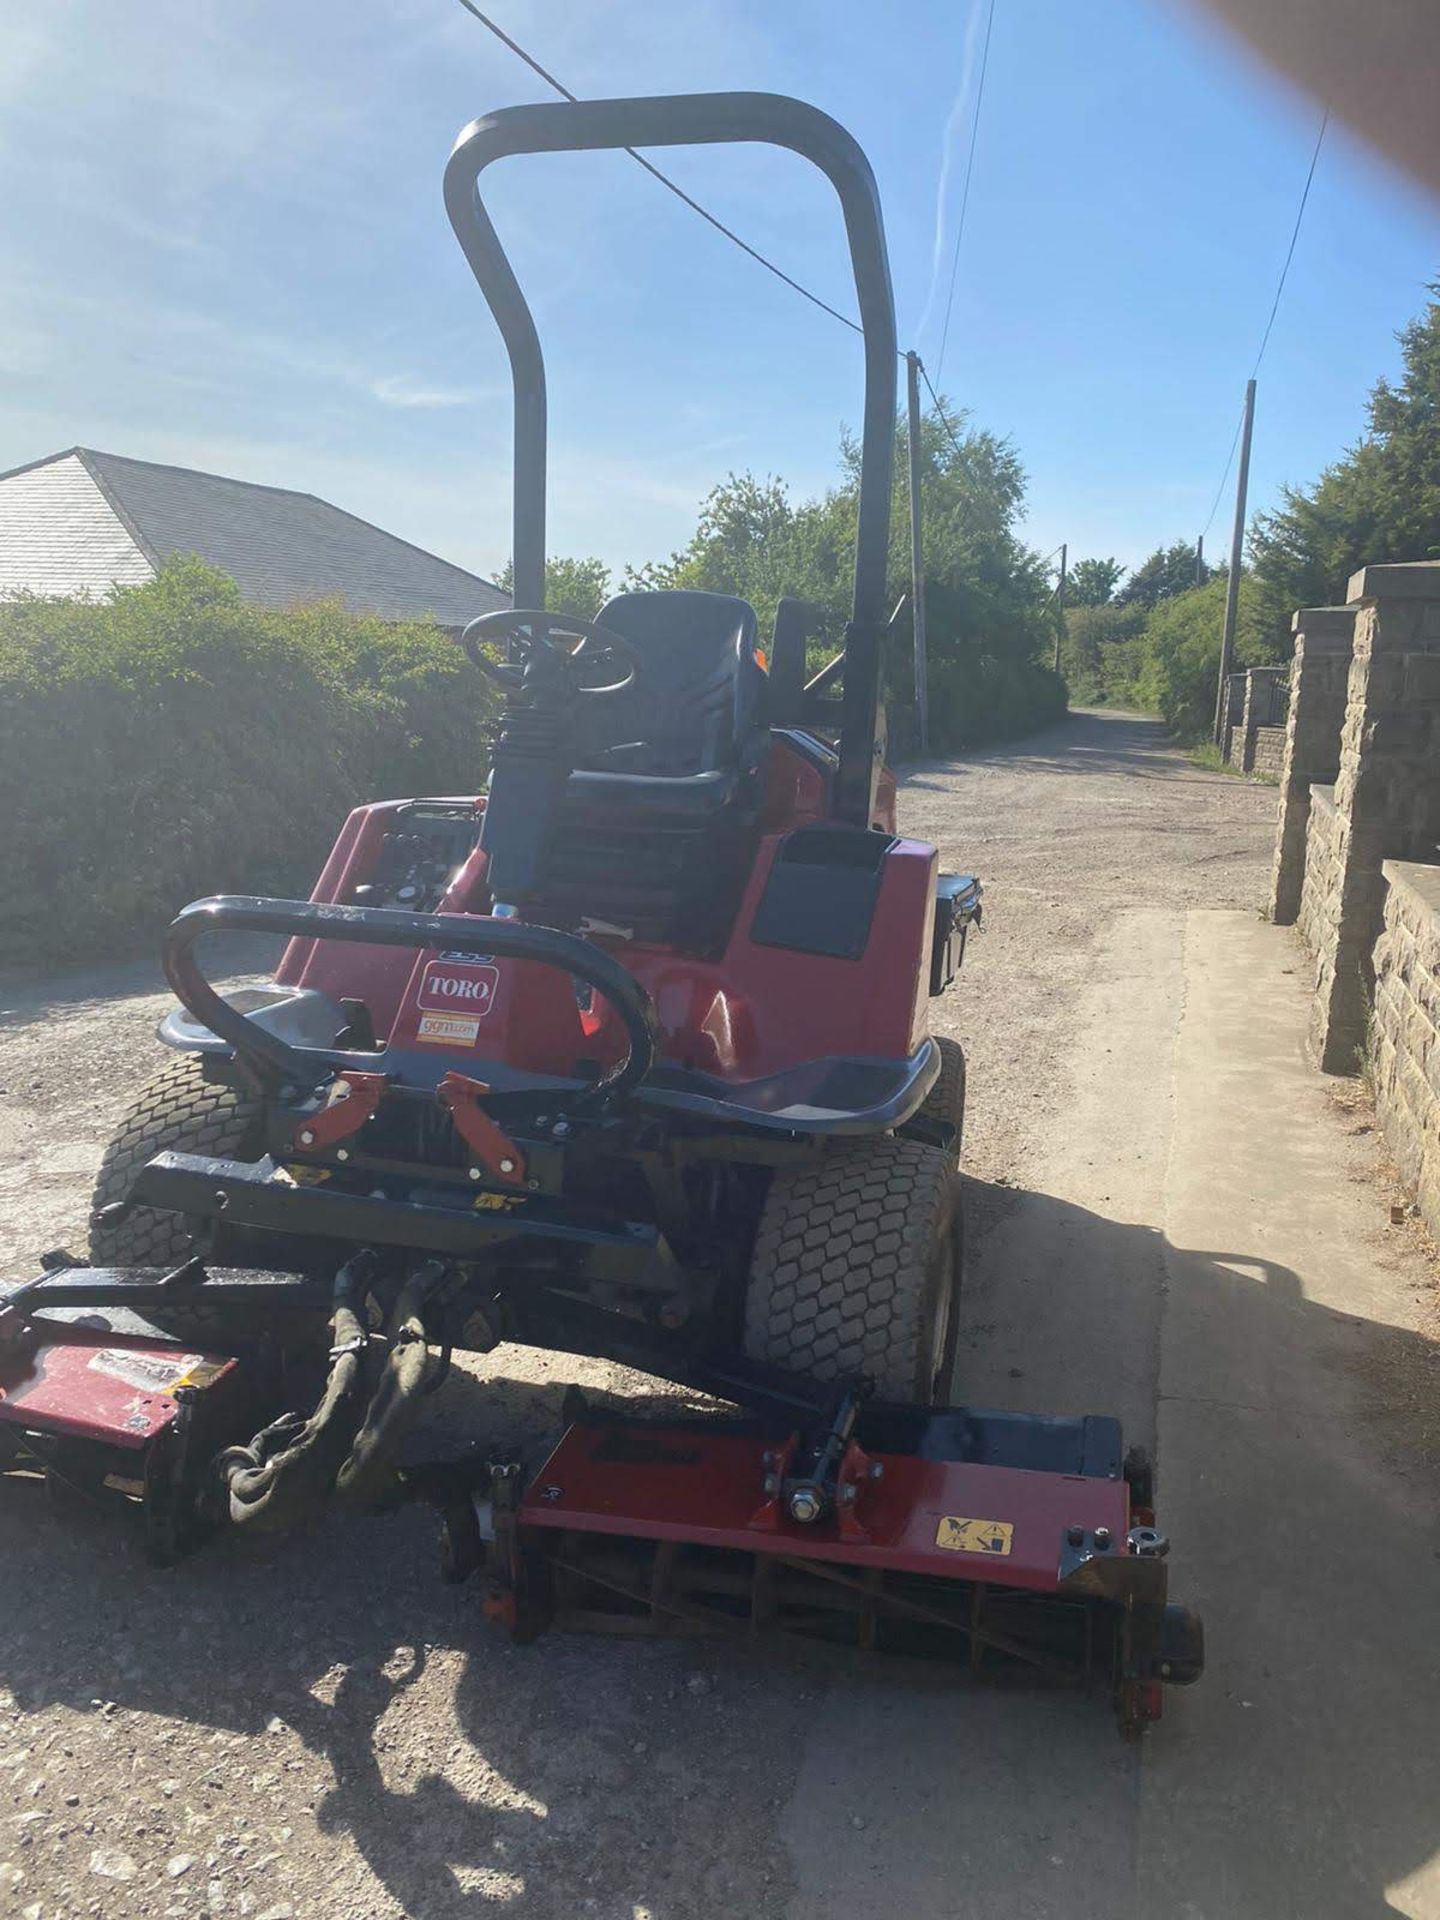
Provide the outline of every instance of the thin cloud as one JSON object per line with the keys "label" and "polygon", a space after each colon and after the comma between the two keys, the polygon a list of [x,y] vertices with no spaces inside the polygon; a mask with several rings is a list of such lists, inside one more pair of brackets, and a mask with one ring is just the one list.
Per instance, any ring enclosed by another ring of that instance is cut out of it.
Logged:
{"label": "thin cloud", "polygon": [[371,380],[368,390],[375,399],[388,406],[416,409],[456,408],[474,405],[484,396],[481,389],[424,385],[407,375],[393,375]]}
{"label": "thin cloud", "polygon": [[961,135],[967,122],[971,90],[975,72],[982,9],[981,0],[972,0],[964,40],[961,79],[943,130],[941,170],[937,190],[930,280],[915,337],[918,342],[929,325],[939,292],[946,259],[946,213],[955,161],[961,146]]}

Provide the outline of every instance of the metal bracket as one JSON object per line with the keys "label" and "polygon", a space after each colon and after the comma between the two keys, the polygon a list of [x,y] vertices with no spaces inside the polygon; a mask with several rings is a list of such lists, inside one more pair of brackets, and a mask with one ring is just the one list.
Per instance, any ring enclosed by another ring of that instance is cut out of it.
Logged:
{"label": "metal bracket", "polygon": [[291,1144],[296,1151],[326,1150],[356,1133],[376,1112],[389,1083],[389,1075],[349,1070],[332,1082],[320,1107],[297,1121]]}
{"label": "metal bracket", "polygon": [[523,1152],[485,1111],[480,1101],[490,1090],[489,1085],[452,1069],[441,1078],[436,1090],[437,1099],[450,1115],[457,1131],[483,1170],[496,1180],[515,1187],[525,1187],[528,1163]]}

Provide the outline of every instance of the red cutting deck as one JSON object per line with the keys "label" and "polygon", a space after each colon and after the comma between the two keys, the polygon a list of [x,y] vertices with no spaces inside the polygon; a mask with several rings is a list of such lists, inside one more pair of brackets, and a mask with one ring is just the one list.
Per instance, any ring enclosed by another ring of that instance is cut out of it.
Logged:
{"label": "red cutting deck", "polygon": [[126,1449],[143,1450],[177,1415],[176,1391],[185,1386],[207,1387],[235,1371],[235,1360],[177,1348],[116,1340],[110,1344],[48,1344],[0,1360],[0,1423],[98,1441]]}
{"label": "red cutting deck", "polygon": [[521,1525],[665,1540],[890,1569],[1025,1589],[1053,1590],[1068,1529],[1107,1529],[1122,1553],[1129,1523],[1129,1490],[1124,1481],[892,1455],[873,1456],[883,1473],[859,1487],[852,1525],[843,1532],[832,1519],[806,1526],[766,1512],[766,1442],[755,1436],[722,1432],[575,1425],[566,1433],[521,1503]]}

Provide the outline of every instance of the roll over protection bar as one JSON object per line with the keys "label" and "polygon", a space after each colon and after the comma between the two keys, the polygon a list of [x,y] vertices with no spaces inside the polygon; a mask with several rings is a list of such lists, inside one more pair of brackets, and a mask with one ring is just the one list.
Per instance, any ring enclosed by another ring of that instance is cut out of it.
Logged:
{"label": "roll over protection bar", "polygon": [[544,608],[547,406],[544,361],[533,317],[479,193],[479,175],[499,158],[526,153],[745,143],[769,144],[795,152],[822,170],[836,190],[844,216],[864,341],[865,385],[859,503],[851,614],[846,636],[840,756],[834,799],[835,818],[866,829],[872,824],[879,753],[880,638],[883,631],[895,420],[897,345],[892,292],[878,191],[869,163],[855,139],[827,114],[799,100],[767,93],[733,92],[539,104],[504,108],[475,120],[460,134],[445,171],[445,203],[453,229],[501,331],[510,358],[514,396],[514,464],[513,591],[517,606]]}
{"label": "roll over protection bar", "polygon": [[167,929],[161,953],[166,979],[189,1013],[228,1044],[263,1084],[309,1089],[334,1070],[322,1049],[295,1047],[255,1023],[219,994],[203,973],[192,950],[204,935],[221,932],[275,933],[295,937],[446,951],[476,958],[520,959],[554,967],[592,986],[617,1011],[630,1041],[627,1056],[578,1098],[620,1094],[640,1083],[653,1067],[659,1028],[654,1006],[642,984],[610,955],[583,938],[554,929],[506,920],[238,896],[215,896],[185,907]]}

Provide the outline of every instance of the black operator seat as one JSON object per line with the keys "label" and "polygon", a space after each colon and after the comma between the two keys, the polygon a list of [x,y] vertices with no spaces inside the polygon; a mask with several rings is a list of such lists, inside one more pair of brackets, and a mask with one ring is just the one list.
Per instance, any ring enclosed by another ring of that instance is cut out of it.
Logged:
{"label": "black operator seat", "polygon": [[534,909],[547,924],[586,931],[610,931],[700,954],[720,951],[740,901],[763,798],[763,769],[768,746],[768,676],[756,653],[756,613],[737,596],[679,590],[619,594],[597,618],[633,644],[642,661],[634,685],[617,694],[573,701],[576,753],[544,860]]}
{"label": "black operator seat", "polygon": [[577,752],[568,792],[576,801],[705,813],[731,799],[743,774],[757,765],[766,740],[765,697],[767,675],[757,656],[757,620],[752,606],[736,596],[686,590],[623,593],[612,598],[597,618],[633,644],[642,660],[634,685],[617,694],[576,701]]}

